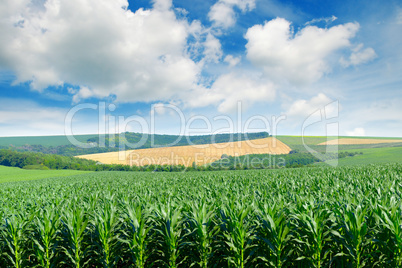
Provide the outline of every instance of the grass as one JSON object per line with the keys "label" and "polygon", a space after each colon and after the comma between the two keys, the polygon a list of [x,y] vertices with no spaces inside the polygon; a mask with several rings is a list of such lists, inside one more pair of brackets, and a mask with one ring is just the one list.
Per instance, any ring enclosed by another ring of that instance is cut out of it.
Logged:
{"label": "grass", "polygon": [[61,177],[88,173],[87,171],[67,170],[28,170],[12,167],[0,166],[0,183],[20,181],[36,180],[41,179],[55,177]]}

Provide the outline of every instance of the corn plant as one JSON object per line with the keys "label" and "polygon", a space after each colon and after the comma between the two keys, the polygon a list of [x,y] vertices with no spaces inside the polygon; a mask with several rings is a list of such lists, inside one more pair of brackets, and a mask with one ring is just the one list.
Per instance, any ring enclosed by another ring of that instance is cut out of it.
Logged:
{"label": "corn plant", "polygon": [[82,267],[88,263],[93,260],[91,258],[87,258],[88,245],[86,240],[87,238],[89,225],[88,224],[90,219],[84,208],[74,204],[66,208],[63,212],[62,222],[63,226],[62,231],[62,235],[64,239],[64,243],[60,246],[66,255],[68,260],[63,261],[67,264],[71,264],[75,267],[78,268]]}
{"label": "corn plant", "polygon": [[0,184],[0,267],[205,267],[402,267],[402,163],[350,167],[267,170],[174,173],[100,172],[77,176]]}
{"label": "corn plant", "polygon": [[95,230],[95,238],[94,240],[96,245],[95,249],[96,255],[99,255],[100,262],[103,267],[108,268],[114,267],[117,262],[119,258],[118,249],[118,245],[119,241],[118,237],[118,233],[120,222],[119,216],[117,212],[117,207],[112,197],[103,200],[102,204],[99,209],[95,211],[93,223]]}
{"label": "corn plant", "polygon": [[402,267],[402,210],[401,205],[393,196],[390,201],[389,206],[379,206],[379,208],[376,215],[380,224],[384,228],[384,232],[382,237],[378,237],[377,240],[385,245],[390,253],[389,255],[384,249],[383,255],[393,266],[398,267]]}
{"label": "corn plant", "polygon": [[154,224],[155,240],[156,245],[159,249],[160,256],[165,256],[159,260],[170,268],[176,268],[180,263],[179,259],[180,247],[182,246],[180,242],[182,233],[182,218],[181,207],[173,204],[169,200],[166,205],[160,204],[155,208],[154,215],[152,216],[153,226]]}
{"label": "corn plant", "polygon": [[212,257],[213,251],[213,240],[218,230],[214,222],[215,211],[214,211],[213,207],[204,200],[194,202],[194,203],[189,206],[189,227],[190,231],[194,236],[193,244],[196,249],[199,260],[198,265],[203,268],[209,267],[209,262]]}
{"label": "corn plant", "polygon": [[152,226],[149,221],[149,213],[145,210],[141,204],[129,204],[125,204],[124,209],[126,214],[124,217],[125,228],[122,231],[125,236],[120,238],[120,241],[128,245],[129,249],[129,253],[136,267],[144,268],[147,260],[148,254],[148,244],[149,234]]}
{"label": "corn plant", "polygon": [[[340,222],[341,226],[340,232],[336,230],[332,230],[332,234],[340,238],[347,251],[346,255],[352,260],[353,267],[359,268],[364,267],[366,263],[369,256],[368,255],[367,249],[372,241],[369,235],[369,228],[367,222],[367,217],[369,217],[367,210],[367,208],[362,208],[359,204],[354,208],[348,204],[344,209],[337,210],[338,218]],[[335,256],[341,256],[344,254],[341,252]]]}
{"label": "corn plant", "polygon": [[3,229],[4,212],[2,207],[0,207],[0,263],[2,260],[3,254],[5,246],[5,242],[3,238],[3,233],[2,229]]}
{"label": "corn plant", "polygon": [[254,242],[255,238],[255,229],[253,224],[253,220],[250,216],[252,209],[252,205],[245,205],[239,202],[230,202],[221,209],[222,230],[221,234],[225,242],[229,248],[229,253],[227,257],[229,263],[237,267],[251,267],[253,259],[252,251],[255,246]]}
{"label": "corn plant", "polygon": [[56,266],[55,254],[56,255],[58,245],[60,225],[59,216],[57,212],[56,207],[51,206],[46,208],[41,209],[38,214],[34,219],[34,227],[35,225],[33,240],[35,244],[34,250],[35,256],[39,262],[40,266],[48,268]]}
{"label": "corn plant", "polygon": [[299,257],[298,260],[308,259],[313,267],[322,267],[325,263],[327,266],[330,262],[327,255],[331,254],[329,245],[333,239],[331,231],[334,219],[333,219],[331,211],[324,207],[319,205],[317,206],[309,202],[304,204],[302,208],[296,212],[293,213],[293,217],[296,219],[294,229],[297,233],[297,237],[292,240],[301,244],[304,255]]}
{"label": "corn plant", "polygon": [[266,253],[259,256],[259,257],[263,262],[274,267],[283,267],[289,260],[293,251],[289,249],[291,241],[293,237],[288,215],[285,210],[282,203],[274,203],[272,204],[264,203],[259,205],[258,210],[257,226],[258,226],[257,238],[262,242],[262,252]]}
{"label": "corn plant", "polygon": [[25,267],[30,259],[29,256],[29,243],[30,225],[31,217],[28,215],[24,215],[17,213],[6,218],[4,227],[0,229],[2,234],[2,240],[4,241],[5,247],[3,254],[8,262],[10,262],[12,266],[16,268]]}

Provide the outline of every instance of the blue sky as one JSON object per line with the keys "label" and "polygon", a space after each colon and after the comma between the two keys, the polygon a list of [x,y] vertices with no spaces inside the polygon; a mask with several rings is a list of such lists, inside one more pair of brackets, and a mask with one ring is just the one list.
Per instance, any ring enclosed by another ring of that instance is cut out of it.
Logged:
{"label": "blue sky", "polygon": [[[275,134],[302,135],[330,135],[387,136],[402,137],[402,3],[398,1],[327,1],[297,0],[291,1],[267,0],[134,0],[3,0],[0,6],[0,136],[53,135],[95,133],[115,133],[126,131],[180,134],[257,131],[265,130]],[[331,117],[331,126],[323,119]]]}

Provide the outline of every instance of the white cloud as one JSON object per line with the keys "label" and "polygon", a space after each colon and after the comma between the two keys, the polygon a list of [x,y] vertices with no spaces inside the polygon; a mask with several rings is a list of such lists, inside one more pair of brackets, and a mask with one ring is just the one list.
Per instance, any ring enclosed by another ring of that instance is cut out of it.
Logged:
{"label": "white cloud", "polygon": [[[275,86],[271,82],[254,77],[249,77],[243,74],[234,73],[230,73],[221,76],[214,82],[210,89],[202,88],[198,88],[194,93],[190,95],[186,103],[189,107],[203,107],[209,105],[218,105],[218,111],[222,113],[229,113],[235,110],[239,101],[242,103],[242,107],[246,109],[256,102],[269,102],[274,100],[275,96]],[[191,97],[193,95],[197,96],[197,98]]]}
{"label": "white cloud", "polygon": [[204,51],[205,61],[209,61],[217,63],[222,57],[223,53],[221,48],[221,44],[219,40],[211,34],[209,33],[207,36],[206,40],[204,43]]}
{"label": "white cloud", "polygon": [[347,131],[346,134],[347,132],[347,136],[365,136],[365,129],[360,127],[358,127],[351,131]]}
{"label": "white cloud", "polygon": [[0,32],[2,39],[0,46],[0,67],[14,71],[19,82],[32,81],[31,85],[33,89],[40,90],[52,85],[60,85],[67,83],[78,86],[85,86],[78,93],[74,100],[92,96],[100,97],[115,93],[118,101],[127,102],[165,100],[193,87],[197,82],[200,68],[186,53],[187,41],[191,28],[187,21],[177,19],[172,8],[171,0],[156,0],[152,10],[139,9],[134,13],[126,9],[129,3],[125,0],[47,0],[43,6],[32,11],[30,1],[7,0],[1,7]]}
{"label": "white cloud", "polygon": [[4,98],[0,100],[2,104],[0,108],[0,118],[1,136],[21,136],[25,135],[29,136],[33,135],[54,134],[64,134],[64,120],[66,111],[64,109],[52,107],[41,107],[32,101],[26,100],[17,100]]}
{"label": "white cloud", "polygon": [[172,0],[156,0],[152,1],[154,2],[154,8],[158,10],[164,11],[170,9],[172,6]]}
{"label": "white cloud", "polygon": [[166,112],[166,108],[164,104],[162,103],[157,103],[153,105],[153,109],[156,113],[158,115],[164,115]]}
{"label": "white cloud", "polygon": [[363,44],[359,44],[353,51],[349,58],[350,59],[344,59],[343,56],[340,60],[341,65],[345,67],[349,67],[351,65],[357,65],[366,63],[372,60],[377,57],[376,53],[375,53],[374,49],[370,48],[362,49],[363,48]]}
{"label": "white cloud", "polygon": [[248,29],[245,37],[248,41],[246,46],[247,50],[247,58],[255,65],[264,69],[267,76],[277,81],[288,81],[296,85],[304,85],[312,83],[320,79],[324,73],[330,72],[331,68],[326,59],[332,54],[338,50],[350,46],[350,39],[354,37],[359,28],[359,23],[349,23],[328,28],[319,28],[315,26],[307,26],[294,34],[288,21],[282,18],[278,18],[267,22],[263,25],[256,25]]}
{"label": "white cloud", "polygon": [[233,7],[232,7],[221,2],[218,2],[212,6],[208,14],[209,19],[214,22],[215,27],[229,28],[230,27],[234,25],[236,21],[235,14]]}
{"label": "white cloud", "polygon": [[213,22],[215,27],[220,27],[226,29],[232,26],[236,23],[236,14],[234,9],[235,7],[239,8],[243,12],[255,9],[255,0],[220,0],[212,6],[208,14],[209,19]]}
{"label": "white cloud", "polygon": [[90,97],[94,95],[92,91],[87,87],[79,87],[81,88],[77,91],[74,91],[74,89],[69,89],[69,93],[70,92],[76,95],[73,96],[73,103],[77,103],[83,99],[89,98]]}
{"label": "white cloud", "polygon": [[241,59],[241,57],[235,57],[231,55],[227,55],[224,60],[224,62],[228,63],[230,67],[234,67],[235,66],[239,63],[240,63]]}
{"label": "white cloud", "polygon": [[219,1],[228,5],[236,6],[243,12],[249,11],[254,9],[255,7],[255,1],[257,0],[221,0]]}
{"label": "white cloud", "polygon": [[319,93],[318,95],[313,97],[309,100],[302,99],[294,101],[294,102],[290,105],[285,113],[286,116],[291,117],[306,117],[308,116],[332,102],[332,100],[324,94],[323,93]]}
{"label": "white cloud", "polygon": [[337,17],[333,15],[334,16],[329,17],[325,17],[316,19],[314,19],[304,24],[306,25],[310,25],[315,24],[321,22],[325,22],[327,24],[334,22],[336,19],[337,21]]}

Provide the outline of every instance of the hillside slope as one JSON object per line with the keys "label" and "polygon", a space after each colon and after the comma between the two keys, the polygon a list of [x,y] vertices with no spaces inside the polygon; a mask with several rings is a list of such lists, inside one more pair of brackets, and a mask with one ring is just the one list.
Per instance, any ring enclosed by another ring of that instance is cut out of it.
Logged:
{"label": "hillside slope", "polygon": [[210,144],[187,146],[181,146],[145,149],[123,151],[97,154],[81,155],[76,157],[94,160],[106,164],[126,164],[139,166],[143,166],[151,164],[164,165],[179,165],[190,166],[194,164],[201,165],[214,162],[220,159],[225,154],[229,156],[239,156],[249,154],[288,154],[292,149],[282,142],[272,137],[260,139],[223,143]]}

